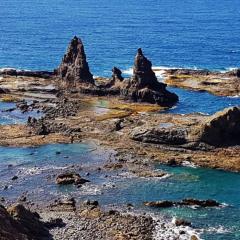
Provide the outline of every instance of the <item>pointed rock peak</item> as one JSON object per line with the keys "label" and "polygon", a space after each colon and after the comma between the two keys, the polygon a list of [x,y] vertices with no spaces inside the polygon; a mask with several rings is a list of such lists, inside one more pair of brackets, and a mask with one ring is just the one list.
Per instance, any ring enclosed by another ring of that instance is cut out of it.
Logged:
{"label": "pointed rock peak", "polygon": [[159,85],[156,77],[155,74],[152,69],[152,63],[144,56],[141,48],[139,48],[136,55],[134,63],[132,83],[137,87],[140,88],[149,87],[153,87],[155,85]]}
{"label": "pointed rock peak", "polygon": [[118,80],[122,81],[124,78],[122,76],[122,72],[119,68],[115,67],[113,67],[112,71],[113,75],[112,73],[113,80]]}
{"label": "pointed rock peak", "polygon": [[141,56],[143,55],[142,49],[140,48],[138,48],[137,54]]}
{"label": "pointed rock peak", "polygon": [[62,60],[62,62],[57,70],[57,75],[61,78],[69,85],[75,86],[78,83],[89,83],[94,84],[93,76],[92,75],[89,69],[88,62],[87,62],[83,44],[81,39],[76,36],[71,40],[71,41],[67,50],[67,51]]}

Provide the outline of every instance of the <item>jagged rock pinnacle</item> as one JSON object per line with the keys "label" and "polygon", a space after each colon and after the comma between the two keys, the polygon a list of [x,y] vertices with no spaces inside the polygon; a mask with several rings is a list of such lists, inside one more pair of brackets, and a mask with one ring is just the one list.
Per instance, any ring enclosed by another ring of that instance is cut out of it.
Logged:
{"label": "jagged rock pinnacle", "polygon": [[71,41],[67,50],[67,51],[62,60],[62,62],[59,67],[56,71],[57,75],[64,80],[67,84],[75,86],[79,83],[87,83],[94,84],[93,76],[90,71],[89,68],[88,63],[86,59],[86,55],[84,49],[83,43],[82,43],[81,39],[76,36],[71,40]]}

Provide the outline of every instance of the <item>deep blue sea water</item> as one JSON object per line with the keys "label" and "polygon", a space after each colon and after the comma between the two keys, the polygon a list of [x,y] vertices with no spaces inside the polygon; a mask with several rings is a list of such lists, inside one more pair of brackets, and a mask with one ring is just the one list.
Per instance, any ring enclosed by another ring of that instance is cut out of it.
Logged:
{"label": "deep blue sea water", "polygon": [[69,1],[61,0],[44,0],[40,1],[20,0],[0,0],[0,67],[6,66],[27,69],[40,69],[51,70],[58,65],[71,38],[76,35],[80,36],[84,42],[91,70],[94,75],[109,75],[114,64],[122,69],[127,69],[132,66],[135,53],[138,47],[142,47],[145,53],[152,61],[154,66],[189,67],[216,69],[223,69],[240,66],[240,17],[239,0],[218,1],[214,0],[158,0],[142,0],[138,1],[132,0],[73,0]]}

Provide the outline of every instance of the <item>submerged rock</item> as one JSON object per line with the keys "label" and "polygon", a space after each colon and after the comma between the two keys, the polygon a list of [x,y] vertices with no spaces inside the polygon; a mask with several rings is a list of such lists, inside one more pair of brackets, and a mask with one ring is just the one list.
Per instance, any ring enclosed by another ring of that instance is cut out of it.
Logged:
{"label": "submerged rock", "polygon": [[209,199],[207,200],[190,199],[184,199],[179,203],[177,204],[182,205],[191,206],[208,207],[216,207],[220,206],[220,202],[219,204],[217,201]]}
{"label": "submerged rock", "polygon": [[56,179],[56,183],[60,185],[73,184],[80,185],[85,183],[90,181],[89,180],[83,179],[79,174],[75,173],[65,173],[58,175]]}
{"label": "submerged rock", "polygon": [[144,205],[147,206],[152,207],[167,208],[172,207],[174,206],[174,202],[170,201],[155,201],[150,202],[144,202]]}
{"label": "submerged rock", "polygon": [[205,123],[200,126],[199,136],[199,140],[213,146],[225,146],[236,145],[240,144],[240,108],[238,107],[231,107],[233,108],[228,108],[211,116]]}
{"label": "submerged rock", "polygon": [[146,206],[153,207],[164,208],[182,206],[187,206],[204,207],[219,207],[221,204],[214,200],[209,199],[207,200],[190,199],[192,198],[188,199],[184,199],[181,201],[167,201],[169,200],[158,201],[144,202],[145,207]]}
{"label": "submerged rock", "polygon": [[59,67],[55,71],[56,75],[62,79],[67,86],[75,86],[79,83],[83,83],[94,84],[94,80],[92,75],[89,69],[88,63],[86,59],[86,55],[84,50],[84,46],[80,38],[79,38],[75,36],[71,41],[67,51],[62,60],[62,62]]}

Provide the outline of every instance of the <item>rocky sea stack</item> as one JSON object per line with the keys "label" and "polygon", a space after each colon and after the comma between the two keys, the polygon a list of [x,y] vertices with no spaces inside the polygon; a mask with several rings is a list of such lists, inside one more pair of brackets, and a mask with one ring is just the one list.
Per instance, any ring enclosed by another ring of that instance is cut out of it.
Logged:
{"label": "rocky sea stack", "polygon": [[140,47],[136,55],[134,63],[133,74],[132,78],[129,80],[128,84],[124,86],[121,90],[121,94],[134,101],[139,102],[146,102],[154,104],[158,104],[162,106],[171,106],[179,100],[177,95],[166,90],[167,85],[158,81],[156,76],[152,68],[152,63],[144,55]]}
{"label": "rocky sea stack", "polygon": [[86,55],[84,49],[83,43],[82,43],[81,39],[75,36],[71,41],[67,50],[66,54],[65,54],[59,67],[55,71],[56,75],[62,79],[64,84],[68,86],[76,86],[80,83],[94,84],[94,80],[92,75],[89,69],[88,63],[86,59]]}

